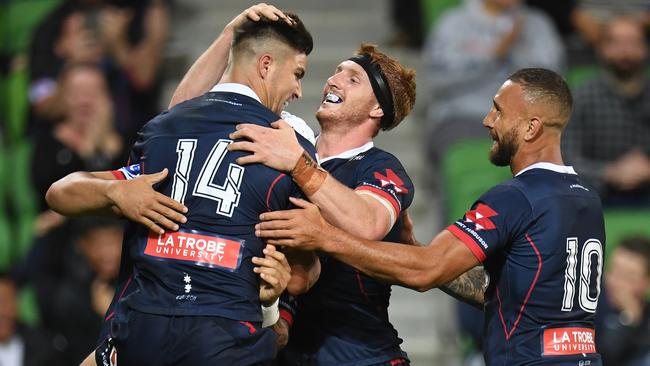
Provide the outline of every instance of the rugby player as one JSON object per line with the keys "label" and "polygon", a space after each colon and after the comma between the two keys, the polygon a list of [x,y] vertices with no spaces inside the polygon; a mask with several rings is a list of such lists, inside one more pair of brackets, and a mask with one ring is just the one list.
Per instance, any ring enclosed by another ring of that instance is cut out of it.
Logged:
{"label": "rugby player", "polygon": [[[492,188],[478,199],[464,216],[436,236],[428,246],[407,246],[361,239],[329,224],[316,206],[303,200],[291,200],[302,209],[262,214],[256,234],[267,239],[270,244],[322,251],[378,280],[399,284],[422,291],[447,284],[446,289],[461,298],[480,304],[487,312],[484,328],[486,365],[602,365],[595,346],[594,319],[599,296],[605,243],[602,207],[597,193],[582,182],[572,167],[564,165],[560,149],[561,135],[569,120],[572,104],[570,91],[561,76],[550,70],[534,68],[518,70],[501,86],[493,100],[493,105],[483,122],[494,142],[489,154],[491,162],[499,166],[510,166],[514,178]],[[293,176],[294,180],[308,179],[317,191],[323,183],[313,178],[319,171],[311,166],[300,171],[301,177]]]}
{"label": "rugby player", "polygon": [[[164,112],[146,124],[133,148],[129,165],[113,172],[75,173],[53,184],[47,195],[48,204],[61,214],[74,215],[100,211],[123,215],[134,220],[127,227],[123,247],[120,282],[106,317],[95,357],[96,364],[151,365],[265,365],[275,357],[276,337],[274,331],[262,327],[263,315],[259,304],[271,305],[289,282],[282,274],[289,272],[285,258],[253,235],[253,226],[261,212],[287,208],[289,196],[299,194],[298,188],[286,174],[260,165],[240,166],[235,160],[245,154],[228,151],[229,135],[240,121],[266,126],[279,119],[279,114],[288,101],[301,97],[301,82],[312,47],[312,38],[297,16],[286,13],[286,21],[244,21],[237,27],[232,44],[232,61],[220,83],[209,92]],[[305,138],[298,136],[301,145],[313,156],[314,146]],[[123,193],[133,188],[142,193],[139,197]],[[151,191],[151,184],[156,184],[156,192]],[[261,285],[257,272],[266,283]]]}
{"label": "rugby player", "polygon": [[[306,165],[316,166],[313,160],[306,156],[288,125],[281,121],[273,124],[276,130],[243,123],[230,138],[247,140],[232,143],[229,150],[252,150],[253,154],[238,159],[239,164],[262,163],[291,174],[306,196],[321,207],[325,215],[339,227],[370,239],[398,240],[401,230],[401,214],[412,202],[414,188],[404,168],[394,156],[373,146],[372,138],[381,130],[389,130],[398,125],[411,110],[415,101],[414,71],[408,69],[370,45],[362,45],[356,55],[340,63],[324,86],[323,101],[316,114],[321,130],[316,147],[322,169],[318,168],[314,178],[322,183],[317,191],[312,183],[297,179],[296,172]],[[293,323],[288,345],[279,355],[278,363],[284,365],[314,364],[323,365],[353,364],[358,365],[389,365],[408,364],[407,354],[400,349],[401,340],[388,318],[390,287],[329,256],[321,256],[321,277],[309,292],[298,299],[297,312],[291,301],[283,302],[282,317],[289,323]],[[172,103],[200,94],[221,78],[216,69],[205,66],[227,62],[227,53],[223,52],[224,44],[228,44],[229,35],[225,30],[192,67],[175,93]],[[281,19],[281,13],[271,6],[262,3],[251,8],[269,9],[271,19]]]}

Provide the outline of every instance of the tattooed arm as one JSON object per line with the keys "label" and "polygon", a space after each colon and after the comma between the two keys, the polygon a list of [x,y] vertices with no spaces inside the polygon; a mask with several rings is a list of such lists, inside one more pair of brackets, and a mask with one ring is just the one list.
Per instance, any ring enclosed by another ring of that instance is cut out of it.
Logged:
{"label": "tattooed arm", "polygon": [[486,290],[486,281],[485,272],[482,266],[477,266],[460,275],[459,277],[439,288],[440,289],[458,300],[469,304],[483,310],[485,290]]}

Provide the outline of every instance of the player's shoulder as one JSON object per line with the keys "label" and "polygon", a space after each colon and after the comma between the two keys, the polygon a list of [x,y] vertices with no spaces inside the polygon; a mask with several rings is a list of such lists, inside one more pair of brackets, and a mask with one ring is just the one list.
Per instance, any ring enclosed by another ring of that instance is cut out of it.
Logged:
{"label": "player's shoulder", "polygon": [[383,164],[391,168],[397,168],[401,170],[405,170],[402,164],[398,158],[394,155],[382,149],[376,147],[372,147],[372,148],[364,152],[359,154],[355,159],[359,160],[361,164],[372,165]]}
{"label": "player's shoulder", "polygon": [[486,202],[493,204],[497,204],[500,206],[513,207],[520,211],[532,210],[532,204],[529,197],[526,193],[526,188],[521,182],[515,179],[510,179],[494,186],[482,195],[479,201]]}

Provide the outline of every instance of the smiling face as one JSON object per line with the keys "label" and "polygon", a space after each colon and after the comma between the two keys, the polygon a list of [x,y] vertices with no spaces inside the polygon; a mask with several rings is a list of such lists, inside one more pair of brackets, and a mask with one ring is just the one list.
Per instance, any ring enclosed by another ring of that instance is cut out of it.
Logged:
{"label": "smiling face", "polygon": [[498,166],[509,166],[519,147],[522,132],[521,130],[525,123],[526,101],[524,97],[524,92],[520,84],[507,80],[498,91],[493,100],[493,106],[486,116],[483,121],[483,125],[489,129],[489,133],[494,142],[489,153],[490,162]]}
{"label": "smiling face", "polygon": [[326,126],[330,123],[356,125],[365,121],[368,119],[371,111],[379,105],[373,91],[368,76],[363,68],[355,62],[347,60],[338,65],[334,74],[328,78],[323,90],[323,98],[316,115],[322,127]]}
{"label": "smiling face", "polygon": [[291,101],[302,97],[302,90],[301,81],[305,74],[307,63],[307,56],[303,53],[291,50],[288,50],[276,56],[272,66],[269,71],[268,79],[268,107],[279,115],[282,111]]}

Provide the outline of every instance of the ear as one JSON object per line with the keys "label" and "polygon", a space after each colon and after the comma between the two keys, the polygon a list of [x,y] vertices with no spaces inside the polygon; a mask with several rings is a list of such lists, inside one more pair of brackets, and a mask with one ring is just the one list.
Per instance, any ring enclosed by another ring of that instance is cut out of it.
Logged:
{"label": "ear", "polygon": [[525,131],[524,136],[524,141],[530,141],[535,139],[542,134],[543,124],[542,120],[538,117],[531,117],[528,121]]}
{"label": "ear", "polygon": [[268,76],[270,71],[271,65],[272,65],[274,60],[273,59],[272,55],[268,53],[264,53],[258,60],[258,70],[259,74],[262,79],[266,79]]}
{"label": "ear", "polygon": [[384,115],[383,109],[378,105],[380,104],[376,104],[373,108],[369,113],[369,116],[372,118],[376,118],[381,119]]}

